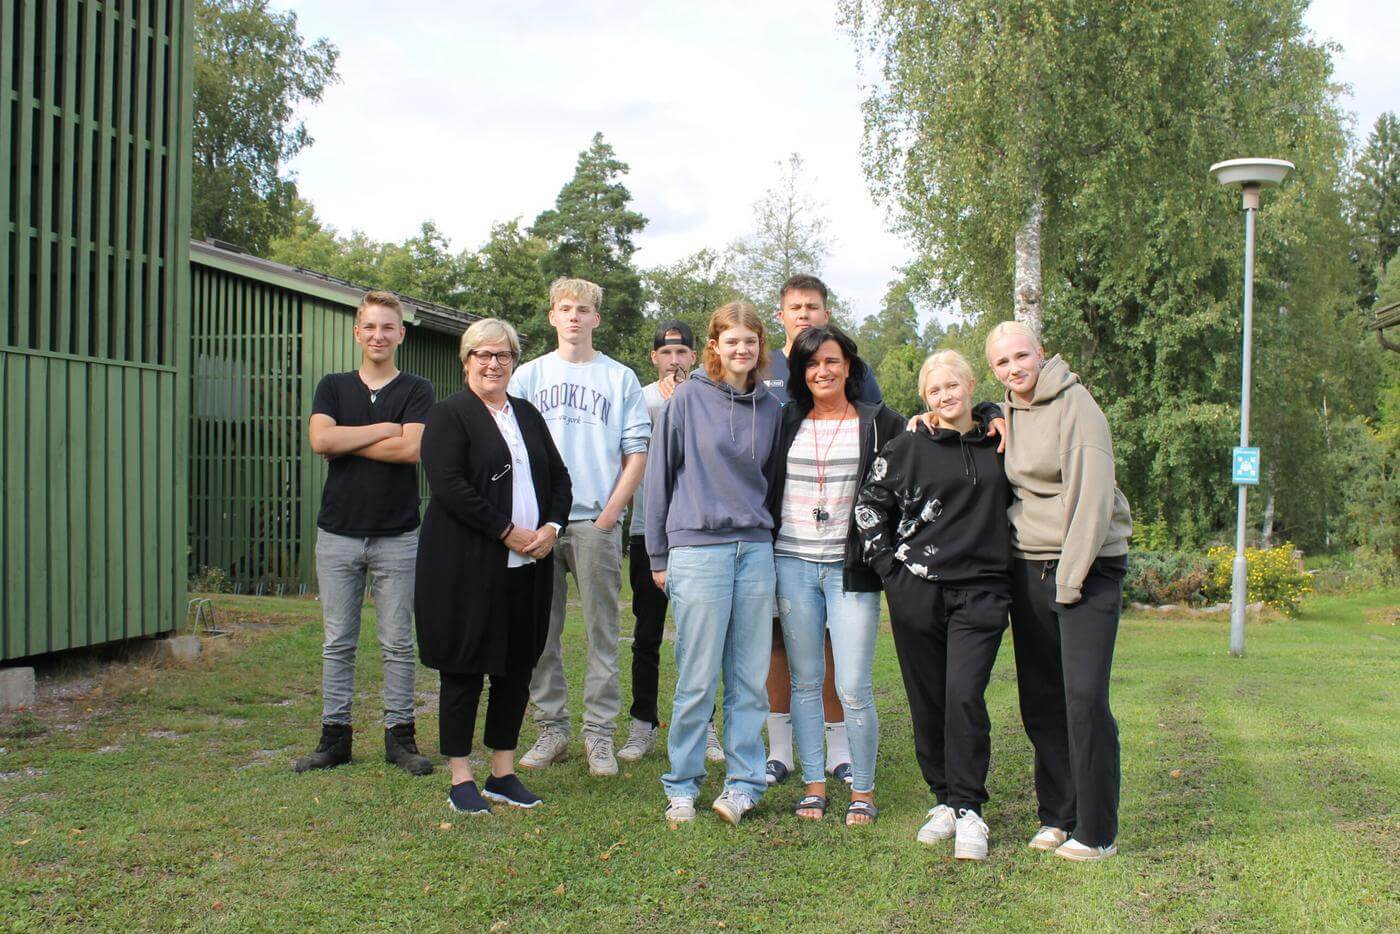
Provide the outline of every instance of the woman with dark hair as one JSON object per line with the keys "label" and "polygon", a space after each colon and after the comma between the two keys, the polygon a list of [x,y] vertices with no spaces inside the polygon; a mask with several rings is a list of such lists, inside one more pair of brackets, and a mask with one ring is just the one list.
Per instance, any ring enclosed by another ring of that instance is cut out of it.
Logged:
{"label": "woman with dark hair", "polygon": [[820,820],[826,811],[822,685],[825,674],[825,634],[830,632],[837,690],[844,711],[852,762],[852,794],[845,820],[848,826],[873,824],[879,815],[874,802],[874,776],[879,729],[872,688],[872,664],[879,617],[880,578],[863,564],[856,529],[851,520],[859,484],[880,446],[903,431],[905,419],[882,403],[861,403],[861,375],[865,372],[853,341],[836,327],[810,328],[795,338],[789,358],[791,404],[784,408],[777,453],[778,472],[771,491],[773,513],[779,524],[774,548],[779,613],[791,674],[792,720],[806,792],[793,810],[802,819]]}
{"label": "woman with dark hair", "polygon": [[[487,799],[527,809],[541,802],[515,775],[514,754],[527,704],[530,679],[547,637],[553,585],[553,545],[568,519],[572,498],[570,477],[541,415],[527,400],[507,396],[507,386],[521,351],[514,327],[497,319],[482,319],[463,333],[460,352],[467,388],[436,404],[428,415],[420,455],[431,493],[420,537],[416,571],[415,614],[422,663],[441,672],[440,745],[452,771],[448,799],[453,810],[473,814],[491,813]],[[474,781],[469,756],[485,676],[491,680],[483,740],[491,750],[490,775],[480,791]]]}

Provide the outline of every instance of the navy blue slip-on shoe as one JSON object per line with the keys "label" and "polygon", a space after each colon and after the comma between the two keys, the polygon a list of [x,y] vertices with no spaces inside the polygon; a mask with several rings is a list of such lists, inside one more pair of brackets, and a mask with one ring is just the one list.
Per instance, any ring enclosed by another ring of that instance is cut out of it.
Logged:
{"label": "navy blue slip-on shoe", "polygon": [[492,811],[490,805],[478,789],[473,780],[450,786],[448,797],[449,803],[453,811],[473,815],[490,815]]}
{"label": "navy blue slip-on shoe", "polygon": [[789,776],[791,772],[788,766],[779,760],[771,759],[767,761],[765,768],[765,780],[768,785],[775,785],[783,783]]}
{"label": "navy blue slip-on shoe", "polygon": [[853,774],[852,765],[848,762],[838,764],[831,772],[832,777],[837,780],[842,781],[849,785],[853,784]]}
{"label": "navy blue slip-on shoe", "polygon": [[542,799],[526,788],[515,773],[504,776],[490,776],[485,783],[483,793],[486,798],[520,808],[532,808],[542,803]]}

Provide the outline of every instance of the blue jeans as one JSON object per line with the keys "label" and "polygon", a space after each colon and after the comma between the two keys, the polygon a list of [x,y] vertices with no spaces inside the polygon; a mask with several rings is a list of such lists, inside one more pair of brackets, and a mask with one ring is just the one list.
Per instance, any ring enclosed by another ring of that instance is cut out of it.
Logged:
{"label": "blue jeans", "polygon": [[668,796],[696,796],[707,774],[704,753],[707,727],[714,704],[717,677],[722,674],[724,686],[722,742],[726,756],[727,776],[724,789],[744,792],[757,803],[765,792],[765,749],[761,732],[769,711],[766,683],[771,647],[771,625],[775,579],[772,544],[741,542],[718,545],[673,548],[669,551],[667,588],[676,626],[675,659],[678,672],[668,736],[670,769],[661,779]]}
{"label": "blue jeans", "polygon": [[835,687],[844,711],[852,759],[853,792],[872,793],[878,742],[878,718],[873,696],[872,669],[879,615],[879,593],[844,591],[842,562],[815,562],[789,556],[776,557],[777,589],[779,612],[791,675],[792,697],[791,715],[804,783],[824,781],[824,719],[821,688],[825,674],[824,633],[830,631],[835,668]]}

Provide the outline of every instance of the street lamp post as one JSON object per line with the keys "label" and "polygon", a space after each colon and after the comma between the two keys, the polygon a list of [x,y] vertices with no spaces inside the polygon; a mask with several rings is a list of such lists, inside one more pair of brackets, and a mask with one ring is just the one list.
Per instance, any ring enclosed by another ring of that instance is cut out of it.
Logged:
{"label": "street lamp post", "polygon": [[1221,185],[1241,188],[1245,223],[1245,252],[1243,302],[1243,346],[1240,441],[1234,453],[1233,481],[1238,485],[1237,503],[1236,551],[1233,563],[1231,618],[1229,649],[1231,655],[1239,657],[1244,655],[1244,633],[1247,591],[1246,526],[1247,487],[1258,482],[1260,472],[1258,451],[1249,447],[1250,411],[1252,376],[1252,320],[1255,216],[1260,204],[1260,191],[1262,187],[1279,185],[1295,167],[1291,162],[1278,159],[1257,158],[1228,160],[1211,165],[1210,172]]}

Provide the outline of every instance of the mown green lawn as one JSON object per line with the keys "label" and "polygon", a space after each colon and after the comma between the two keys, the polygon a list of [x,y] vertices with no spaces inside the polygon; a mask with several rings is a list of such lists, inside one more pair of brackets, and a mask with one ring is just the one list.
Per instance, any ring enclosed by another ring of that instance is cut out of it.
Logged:
{"label": "mown green lawn", "polygon": [[[319,710],[319,620],[317,604],[295,600],[220,597],[221,613],[271,619],[276,625],[241,631],[228,652],[198,669],[139,673],[76,705],[76,729],[20,718],[0,744],[0,925],[18,929],[317,928],[758,930],[1220,928],[1255,930],[1394,929],[1400,916],[1400,823],[1399,590],[1346,599],[1314,599],[1298,619],[1251,625],[1246,659],[1228,657],[1225,620],[1128,618],[1120,636],[1113,694],[1124,747],[1121,856],[1101,865],[1076,865],[1024,849],[1035,827],[1030,750],[1018,723],[1009,638],[989,692],[995,731],[989,819],[994,847],[986,864],[963,864],[913,841],[929,803],[913,759],[907,711],[889,636],[883,634],[875,672],[883,735],[876,792],[884,812],[875,829],[845,830],[836,818],[846,799],[839,791],[824,824],[801,823],[788,812],[800,789],[789,781],[736,831],[704,810],[696,823],[674,829],[661,818],[664,754],[653,755],[615,779],[591,779],[578,752],[566,763],[526,778],[547,801],[540,809],[475,819],[447,812],[445,774],[415,779],[384,765],[377,722],[379,665],[370,627],[361,646],[356,761],[333,772],[295,776],[287,763],[315,740]],[[436,751],[436,676],[423,672],[420,735],[425,751]],[[576,619],[567,630],[571,676],[580,675],[583,641]]]}

